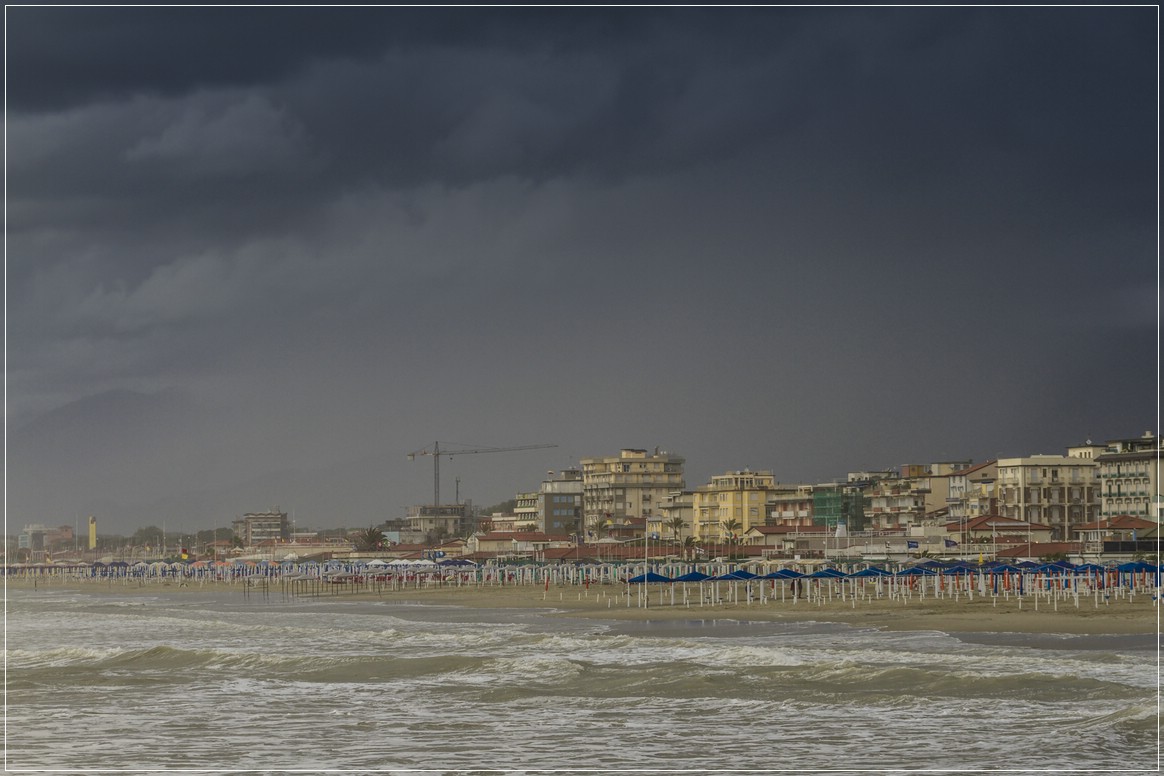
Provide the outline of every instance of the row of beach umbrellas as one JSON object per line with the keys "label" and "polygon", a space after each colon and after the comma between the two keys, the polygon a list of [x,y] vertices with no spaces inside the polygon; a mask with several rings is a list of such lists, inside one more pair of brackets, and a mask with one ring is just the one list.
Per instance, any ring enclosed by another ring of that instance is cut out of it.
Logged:
{"label": "row of beach umbrellas", "polygon": [[740,569],[717,575],[711,575],[695,570],[672,578],[649,570],[626,580],[632,584],[686,582],[813,579],[856,579],[886,577],[907,577],[955,575],[1020,575],[1085,576],[1110,573],[1133,574],[1155,573],[1158,585],[1160,574],[1164,567],[1141,561],[1134,561],[1112,566],[1089,564],[1076,565],[1064,562],[1054,562],[1042,564],[993,564],[978,566],[963,563],[943,564],[937,563],[916,565],[894,572],[872,566],[850,573],[828,567],[809,573],[803,573],[790,569],[781,569],[762,575]]}

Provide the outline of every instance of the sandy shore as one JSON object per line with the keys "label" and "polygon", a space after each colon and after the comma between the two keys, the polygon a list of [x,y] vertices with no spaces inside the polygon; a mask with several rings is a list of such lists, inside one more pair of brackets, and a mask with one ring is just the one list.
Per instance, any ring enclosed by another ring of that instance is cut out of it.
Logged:
{"label": "sandy shore", "polygon": [[[699,585],[687,585],[688,602],[684,604],[682,585],[674,585],[674,605],[667,585],[650,585],[648,605],[644,607],[634,587],[628,600],[625,585],[594,585],[588,590],[575,586],[449,586],[353,591],[319,585],[319,594],[301,596],[316,602],[380,601],[415,605],[458,606],[487,609],[544,609],[546,616],[638,621],[656,620],[725,619],[772,622],[819,621],[903,631],[931,630],[952,633],[995,632],[1109,635],[1160,633],[1160,610],[1149,595],[1093,596],[1065,597],[1053,602],[1042,596],[1038,599],[997,596],[922,597],[898,598],[853,597],[795,601],[777,588],[775,598],[761,602],[757,592],[749,605],[743,585],[739,586],[740,602],[709,603],[710,586],[704,586],[705,600],[700,606]],[[21,580],[7,580],[7,596],[11,600],[49,590],[70,590],[97,595],[177,594],[215,592],[256,602],[293,600],[284,587],[274,582],[265,593],[239,583],[193,583],[185,586],[153,580],[144,583],[59,581],[34,583]],[[719,589],[726,596],[727,584]]]}
{"label": "sandy shore", "polygon": [[710,617],[754,621],[823,621],[894,630],[934,630],[946,632],[1002,632],[1086,634],[1090,635],[1159,633],[1159,610],[1148,596],[1109,600],[1108,604],[1081,597],[1077,610],[1073,601],[1058,601],[1058,610],[1042,599],[1036,611],[1034,601],[998,598],[918,598],[904,600],[837,598],[822,601],[760,600],[700,605],[695,585],[688,588],[688,604],[684,605],[678,589],[672,606],[669,591],[651,590],[649,606],[642,607],[632,588],[629,607],[624,586],[608,586],[581,591],[575,587],[541,589],[510,587],[413,590],[357,595],[353,598],[489,608],[551,608],[547,615],[622,620],[679,620]]}

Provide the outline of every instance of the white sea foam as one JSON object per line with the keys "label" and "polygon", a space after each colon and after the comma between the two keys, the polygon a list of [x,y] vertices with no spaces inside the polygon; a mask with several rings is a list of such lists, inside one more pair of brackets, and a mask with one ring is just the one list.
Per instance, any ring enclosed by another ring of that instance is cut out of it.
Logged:
{"label": "white sea foam", "polygon": [[822,763],[860,763],[867,767],[1023,768],[1098,768],[1154,758],[1156,667],[1114,651],[966,644],[941,633],[913,634],[803,627],[769,628],[755,638],[738,629],[707,629],[696,635],[631,635],[508,613],[460,611],[450,624],[448,611],[397,618],[383,607],[275,606],[224,607],[216,603],[151,604],[141,609],[87,605],[84,598],[53,597],[42,608],[20,610],[9,622],[9,760],[11,767],[102,768],[205,767],[274,771],[323,764],[344,768],[661,768],[810,768]]}

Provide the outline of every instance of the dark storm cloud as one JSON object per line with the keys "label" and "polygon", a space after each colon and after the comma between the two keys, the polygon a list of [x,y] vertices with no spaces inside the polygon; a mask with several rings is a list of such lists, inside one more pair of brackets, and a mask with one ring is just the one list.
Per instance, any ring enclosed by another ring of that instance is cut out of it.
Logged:
{"label": "dark storm cloud", "polygon": [[[607,13],[345,10],[307,17],[303,9],[204,9],[207,18],[191,9],[16,9],[9,57],[12,107],[35,109],[35,94],[72,97],[70,114],[28,119],[27,131],[40,139],[31,158],[70,171],[63,177],[22,179],[19,160],[13,172],[30,193],[47,193],[62,182],[93,195],[150,190],[165,208],[214,199],[252,198],[285,175],[321,196],[331,187],[363,183],[409,186],[433,179],[458,184],[506,173],[539,179],[577,173],[615,177],[700,163],[795,133],[816,133],[833,162],[869,168],[888,187],[928,182],[982,161],[1070,181],[1080,174],[1117,181],[1142,143],[1151,105],[1140,99],[1148,79],[1134,59],[1151,41],[1134,14],[1097,16],[1081,30],[1072,13],[1022,10],[991,14],[969,9],[796,14],[769,9],[736,15],[693,11]],[[90,14],[110,20],[86,34]]]}
{"label": "dark storm cloud", "polygon": [[[46,8],[21,7],[9,9],[11,32],[8,42],[13,83],[8,98],[17,109],[56,109],[76,104],[138,95],[173,96],[204,88],[267,85],[292,77],[312,62],[332,60],[356,61],[374,59],[388,49],[404,51],[436,45],[448,48],[500,48],[525,51],[614,49],[649,38],[662,21],[657,14],[633,8],[599,14],[580,9],[366,8],[226,8],[204,7],[134,8]],[[747,36],[751,26],[694,8],[679,12],[675,21],[692,20],[698,25],[730,30],[735,41]]]}
{"label": "dark storm cloud", "polygon": [[[235,479],[359,458],[359,472],[388,446],[411,449],[434,437],[497,444],[570,440],[555,468],[625,445],[671,444],[693,461],[693,485],[711,471],[751,464],[795,479],[939,454],[917,428],[941,429],[941,449],[979,456],[1038,437],[1046,407],[1080,408],[1101,385],[1064,364],[1100,365],[1105,320],[1134,338],[1155,327],[1151,314],[1128,314],[1154,282],[1155,16],[1153,8],[609,9],[27,8],[8,9],[9,410],[19,421],[85,396],[117,396],[82,406],[124,416],[137,396],[180,388],[206,416],[174,411],[199,442],[183,454],[194,469],[217,428],[238,469]],[[415,472],[397,472],[355,509],[419,483]],[[1128,412],[1103,403],[1087,432],[1098,435]],[[994,407],[977,423],[949,411],[949,405]],[[1064,387],[1061,401],[1031,404],[1047,382]],[[114,476],[99,476],[111,501],[128,498]],[[158,476],[157,498],[190,484]],[[492,482],[494,502],[525,484]],[[1135,380],[1133,407],[1150,394],[1150,381]],[[578,367],[568,376],[546,366],[565,359]]]}

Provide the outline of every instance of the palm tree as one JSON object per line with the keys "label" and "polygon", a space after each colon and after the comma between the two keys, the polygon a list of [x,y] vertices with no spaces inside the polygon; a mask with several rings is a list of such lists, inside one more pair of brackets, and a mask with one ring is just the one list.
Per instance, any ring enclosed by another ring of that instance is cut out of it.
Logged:
{"label": "palm tree", "polygon": [[682,531],[686,524],[683,518],[676,516],[665,522],[664,525],[670,529],[677,540],[682,541]]}
{"label": "palm tree", "polygon": [[[727,539],[736,540],[736,532],[742,528],[741,522],[737,519],[732,518],[721,522],[721,527],[726,535]],[[729,557],[731,557],[731,553],[729,551]]]}
{"label": "palm tree", "polygon": [[357,551],[366,552],[374,551],[382,548],[386,538],[380,528],[370,527],[356,533],[354,537],[354,543]]}

